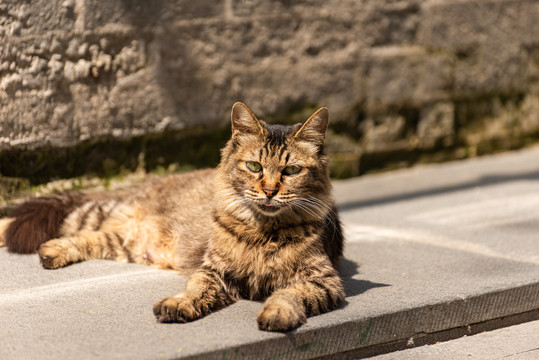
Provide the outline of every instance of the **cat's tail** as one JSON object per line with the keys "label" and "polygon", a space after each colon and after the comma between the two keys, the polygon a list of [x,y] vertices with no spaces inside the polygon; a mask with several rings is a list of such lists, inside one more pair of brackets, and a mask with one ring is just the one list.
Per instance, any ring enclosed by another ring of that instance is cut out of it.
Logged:
{"label": "cat's tail", "polygon": [[9,217],[0,219],[0,246],[7,246],[10,252],[21,253],[31,253],[36,252],[40,245],[50,239],[57,237],[61,225],[63,221],[73,209],[83,204],[87,199],[85,194],[75,192],[34,198],[25,202],[13,211]]}

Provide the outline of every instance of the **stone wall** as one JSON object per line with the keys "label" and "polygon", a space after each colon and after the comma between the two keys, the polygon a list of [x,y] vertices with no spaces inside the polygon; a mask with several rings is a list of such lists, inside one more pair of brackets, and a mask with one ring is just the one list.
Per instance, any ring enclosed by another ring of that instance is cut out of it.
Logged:
{"label": "stone wall", "polygon": [[[146,136],[152,136],[155,153],[163,137],[170,139],[164,152],[170,154],[174,142],[193,129],[221,129],[227,124],[230,105],[237,100],[245,101],[258,115],[273,121],[301,121],[318,106],[329,105],[333,121],[328,147],[334,158],[334,174],[344,176],[383,166],[430,159],[465,157],[496,150],[518,147],[539,138],[539,1],[535,0],[223,0],[152,0],[1,0],[0,11],[0,175],[30,177],[36,182],[44,163],[58,155],[49,149],[60,149],[62,155],[49,172],[58,170],[75,154],[85,156],[104,141],[113,166],[129,162],[123,158],[114,158],[114,149],[136,154],[148,152]],[[77,175],[87,162],[83,159],[68,175]],[[157,159],[165,165],[173,160],[162,156]],[[202,142],[208,133],[198,133]]]}

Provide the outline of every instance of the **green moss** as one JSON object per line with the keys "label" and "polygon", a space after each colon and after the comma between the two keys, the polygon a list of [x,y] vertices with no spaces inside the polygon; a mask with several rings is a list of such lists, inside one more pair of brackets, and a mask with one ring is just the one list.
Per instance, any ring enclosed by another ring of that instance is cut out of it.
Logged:
{"label": "green moss", "polygon": [[160,171],[167,169],[173,164],[178,171],[204,167],[215,167],[219,160],[219,149],[225,144],[230,134],[230,129],[223,129],[211,130],[199,128],[186,131],[179,131],[148,135],[125,140],[120,140],[112,138],[101,139],[96,141],[86,141],[76,146],[67,148],[43,148],[31,150],[17,149],[0,153],[0,173],[4,176],[25,179],[32,185],[42,184],[57,179],[74,178],[85,175],[109,178],[141,169],[147,172]]}
{"label": "green moss", "polygon": [[491,95],[473,99],[462,100],[455,102],[455,116],[457,131],[457,144],[461,146],[467,146],[471,156],[488,154],[496,152],[517,149],[536,141],[538,134],[532,133],[528,130],[524,130],[522,126],[522,119],[527,116],[523,111],[523,105],[526,94],[519,93],[503,94]]}
{"label": "green moss", "polygon": [[[4,206],[12,199],[21,196],[27,196],[31,194],[31,188],[30,183],[27,179],[10,177],[0,176],[0,206]],[[5,211],[2,211],[0,207],[0,217],[5,216]]]}
{"label": "green moss", "polygon": [[455,101],[455,122],[457,127],[457,131],[461,132],[465,132],[469,129],[469,131],[476,131],[483,126],[485,120],[498,116],[500,112],[505,112],[512,108],[516,109],[520,108],[526,95],[518,92],[513,94],[489,94],[479,97],[463,99]]}
{"label": "green moss", "polygon": [[330,167],[330,173],[333,178],[340,178],[340,179],[358,176],[360,175],[361,154],[355,153],[337,153],[331,155]]}

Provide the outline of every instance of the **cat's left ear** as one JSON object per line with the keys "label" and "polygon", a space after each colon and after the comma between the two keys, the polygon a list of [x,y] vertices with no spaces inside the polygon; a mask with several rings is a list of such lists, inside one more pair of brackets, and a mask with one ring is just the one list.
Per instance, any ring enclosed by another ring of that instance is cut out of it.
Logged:
{"label": "cat's left ear", "polygon": [[329,120],[329,111],[327,107],[322,107],[315,112],[301,127],[294,136],[294,138],[305,140],[312,142],[318,145],[323,145],[328,124]]}
{"label": "cat's left ear", "polygon": [[231,117],[231,121],[232,125],[233,135],[248,134],[252,134],[256,135],[263,134],[264,130],[263,126],[250,109],[244,103],[240,102],[236,102],[232,108]]}

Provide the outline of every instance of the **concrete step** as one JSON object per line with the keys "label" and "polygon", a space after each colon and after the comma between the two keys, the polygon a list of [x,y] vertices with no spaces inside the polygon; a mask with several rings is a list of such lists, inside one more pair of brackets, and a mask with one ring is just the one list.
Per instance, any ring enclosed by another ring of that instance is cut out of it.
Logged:
{"label": "concrete step", "polygon": [[258,331],[255,319],[262,303],[243,301],[189,324],[157,324],[152,313],[152,305],[162,297],[172,295],[183,288],[185,279],[171,272],[130,264],[122,264],[106,261],[89,261],[53,271],[42,270],[36,256],[13,255],[0,248],[0,359],[119,358],[144,359],[148,358],[257,359],[358,358],[449,339],[539,318],[539,160],[539,147],[491,157],[368,176],[334,184],[341,208],[348,241],[342,271],[347,297],[343,307],[335,311],[311,318],[299,329],[285,335]]}
{"label": "concrete step", "polygon": [[487,359],[494,360],[498,359],[515,360],[535,360],[539,359],[539,320],[482,333],[472,336],[465,336],[461,338],[447,342],[394,352],[369,358],[371,360],[414,360],[418,359],[427,360],[436,360],[443,359],[447,360],[476,359]]}

